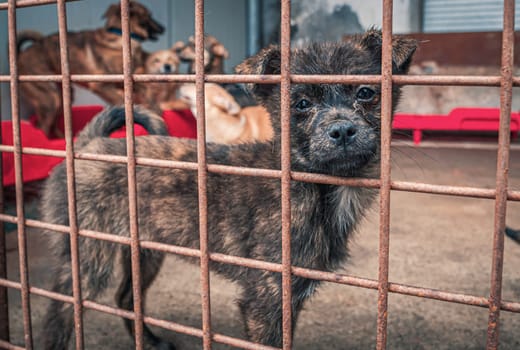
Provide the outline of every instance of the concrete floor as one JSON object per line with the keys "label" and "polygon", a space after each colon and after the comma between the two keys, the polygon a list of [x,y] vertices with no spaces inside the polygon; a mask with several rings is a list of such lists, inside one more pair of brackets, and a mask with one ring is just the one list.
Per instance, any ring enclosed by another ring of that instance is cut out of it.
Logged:
{"label": "concrete floor", "polygon": [[[400,192],[392,192],[391,216],[390,281],[481,296],[489,295],[494,203],[489,200]],[[392,294],[389,298],[388,325],[388,349],[481,349],[485,347],[488,315],[487,309]],[[295,336],[295,349],[319,350],[330,349],[363,349],[374,348],[376,333],[377,291],[326,283],[301,313]],[[393,179],[439,184],[493,188],[495,183],[496,152],[479,150],[419,149],[397,147],[393,153]],[[170,257],[149,294],[146,314],[200,328],[201,320],[198,268]],[[351,259],[342,272],[358,276],[376,279],[378,268],[378,211],[377,202],[351,243]],[[217,333],[244,338],[238,310],[234,303],[237,287],[212,274],[211,281],[212,325]],[[132,349],[132,344],[120,319],[90,310],[85,316],[86,349]],[[520,302],[520,246],[506,238],[503,280],[503,299]],[[45,242],[41,242],[36,231],[29,231],[30,282],[35,286],[48,287],[49,276]],[[501,349],[520,349],[520,314],[501,312],[500,335]],[[10,289],[9,298],[11,337],[15,344],[23,345],[23,334],[19,293]],[[48,300],[34,295],[31,299],[33,329],[35,334],[35,349],[39,349],[40,321]],[[202,348],[199,339],[158,329],[158,333],[176,342],[179,349],[188,350]],[[18,281],[16,235],[12,233],[8,235],[10,250],[8,254],[9,277]],[[512,189],[520,190],[520,151],[511,154],[510,185]],[[509,202],[507,220],[509,225],[520,229],[520,203]],[[101,302],[113,304],[113,289]],[[230,347],[216,344],[213,349],[229,349]]]}

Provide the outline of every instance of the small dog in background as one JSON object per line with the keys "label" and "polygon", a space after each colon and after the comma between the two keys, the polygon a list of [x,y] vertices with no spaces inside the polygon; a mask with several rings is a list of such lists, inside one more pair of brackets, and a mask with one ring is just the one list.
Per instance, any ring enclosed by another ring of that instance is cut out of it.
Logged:
{"label": "small dog in background", "polygon": [[[121,74],[123,70],[123,61],[121,27],[121,13],[119,4],[112,4],[107,10],[103,16],[106,20],[104,28],[67,33],[70,73],[75,74]],[[58,34],[45,36],[33,31],[26,31],[19,34],[17,45],[19,52],[17,64],[21,75],[48,75],[61,73],[59,38]],[[38,126],[48,136],[63,136],[61,131],[57,128],[56,123],[58,116],[63,112],[62,89],[61,84],[54,82],[42,82],[20,82],[20,89],[21,95],[25,102],[30,105],[37,117]],[[151,12],[141,4],[132,0],[129,5],[129,14],[133,67],[143,66],[145,55],[141,47],[141,42],[148,40],[157,40],[157,35],[164,33],[164,27],[153,18]],[[98,95],[109,104],[122,104],[124,96],[122,83],[85,82],[80,84]],[[33,44],[26,49],[22,49],[23,44],[31,40]]]}
{"label": "small dog in background", "polygon": [[[380,150],[381,93],[380,84],[293,84],[291,88],[290,127],[291,170],[347,177],[375,178],[379,176]],[[207,203],[208,249],[213,252],[277,263],[282,262],[281,185],[279,178],[210,175],[208,179]],[[335,271],[348,259],[348,240],[377,194],[375,189],[293,181],[290,185],[291,206],[291,265],[325,271]],[[139,166],[136,170],[138,198],[138,219],[140,239],[199,249],[199,235],[197,173],[189,170]],[[128,237],[130,224],[128,213],[128,171],[125,164],[78,160],[75,164],[76,173],[77,221],[79,228]],[[249,340],[278,348],[282,346],[282,278],[280,273],[221,263],[211,263],[211,269],[241,286],[238,305]],[[294,74],[381,74],[382,35],[380,31],[371,30],[346,42],[315,44],[292,50],[290,71]],[[118,307],[128,310],[134,309],[130,247],[80,236],[78,241],[81,248],[80,273],[83,299],[93,300],[106,290],[116,271],[121,273],[116,299]],[[249,84],[250,89],[271,115],[274,134],[271,141],[230,145],[211,143],[207,145],[207,163],[280,170],[280,86],[276,84]],[[195,140],[156,136],[144,136],[135,139],[137,156],[190,162],[197,162],[197,144]],[[65,164],[61,163],[53,170],[44,187],[41,204],[42,221],[53,224],[69,225]],[[45,314],[42,334],[44,349],[66,349],[73,330],[74,309],[72,304],[53,299]],[[54,232],[48,238],[53,244],[53,255],[56,259],[53,292],[72,295],[72,277],[69,236]],[[281,49],[272,45],[238,66],[239,73],[261,75],[280,74]],[[299,313],[322,282],[298,276],[291,276],[292,325],[295,330]],[[143,298],[159,272],[166,253],[155,250],[140,249],[141,285]],[[392,43],[392,69],[394,74],[406,74],[416,47],[416,40],[395,37]],[[85,144],[81,151],[100,154],[126,155],[126,140],[98,137]],[[174,345],[158,337],[144,324],[144,349],[175,349]],[[399,98],[400,86],[394,84],[391,95],[395,106]],[[132,335],[134,328],[133,320],[125,319],[126,328]],[[107,134],[96,127],[98,136]]]}
{"label": "small dog in background", "polygon": [[[229,144],[270,141],[273,136],[273,131],[269,114],[265,108],[261,106],[254,106],[242,108],[228,92],[222,87],[216,84],[208,83],[205,86],[205,109],[206,131],[206,141],[211,142]],[[179,99],[187,103],[190,107],[194,116],[196,116],[196,90],[194,84],[183,84],[179,90]]]}
{"label": "small dog in background", "polygon": [[[160,114],[165,110],[184,109],[189,109],[188,105],[177,99],[176,95],[180,84],[175,82],[142,82],[136,83],[134,103],[140,104],[153,111]],[[135,74],[177,74],[179,70],[180,60],[177,54],[176,43],[172,48],[165,50],[161,50],[146,54],[146,58],[143,66],[136,69]]]}
{"label": "small dog in background", "polygon": [[[228,51],[224,46],[216,37],[206,34],[204,40],[204,54],[205,74],[224,74],[224,60],[230,57]],[[257,103],[244,87],[243,84],[221,84],[234,98],[241,107],[255,106]],[[178,48],[177,51],[182,61],[188,63],[188,73],[195,74],[195,45],[194,38],[190,37],[187,44],[184,45],[180,43],[176,44]]]}
{"label": "small dog in background", "polygon": [[[209,35],[205,35],[204,40],[204,58],[205,74],[224,74],[224,60],[229,57],[229,53],[222,43],[213,36]],[[178,46],[177,51],[182,61],[188,63],[188,73],[195,74],[195,41],[193,36],[190,36],[187,44]]]}

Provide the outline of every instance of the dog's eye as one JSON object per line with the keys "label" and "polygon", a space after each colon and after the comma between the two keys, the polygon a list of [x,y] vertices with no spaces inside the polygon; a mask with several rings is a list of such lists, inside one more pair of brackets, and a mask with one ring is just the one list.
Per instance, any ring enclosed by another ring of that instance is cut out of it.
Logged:
{"label": "dog's eye", "polygon": [[312,107],[312,103],[308,100],[306,99],[302,99],[297,103],[295,107],[300,111],[305,111],[311,108]]}
{"label": "dog's eye", "polygon": [[373,90],[367,87],[362,87],[357,91],[356,98],[357,100],[361,102],[368,102],[372,101],[372,100],[376,94],[377,93]]}

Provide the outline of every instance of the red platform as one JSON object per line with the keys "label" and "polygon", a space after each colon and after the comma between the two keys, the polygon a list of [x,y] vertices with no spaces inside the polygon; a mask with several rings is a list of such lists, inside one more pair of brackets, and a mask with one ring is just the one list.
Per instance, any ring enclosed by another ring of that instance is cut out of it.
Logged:
{"label": "red platform", "polygon": [[[499,127],[500,111],[498,108],[455,108],[447,115],[427,115],[405,114],[395,114],[393,121],[393,129],[398,130],[413,130],[413,140],[415,144],[419,144],[422,139],[422,131],[491,131],[498,131]],[[511,130],[513,137],[517,137],[518,132],[520,129],[520,113],[511,113]]]}
{"label": "red platform", "polygon": [[[45,179],[48,176],[53,167],[63,161],[63,158],[47,156],[23,154],[22,159],[23,181],[26,182]],[[65,139],[49,139],[40,129],[36,128],[34,124],[35,118],[31,118],[30,121],[21,121],[21,142],[23,147],[41,148],[55,150],[65,150]],[[165,111],[162,116],[164,119],[171,136],[189,138],[196,138],[196,121],[189,109],[184,111]],[[72,108],[73,122],[73,133],[75,135],[98,113],[104,108],[101,106],[75,106]],[[14,159],[14,153],[10,152],[2,152],[3,179],[3,185],[6,186],[15,184]],[[2,121],[2,145],[13,145],[12,121]],[[145,135],[148,133],[139,125],[135,125],[134,131],[136,136]],[[126,135],[124,128],[111,134],[111,137],[125,137]],[[60,118],[58,126],[63,130],[63,118]]]}

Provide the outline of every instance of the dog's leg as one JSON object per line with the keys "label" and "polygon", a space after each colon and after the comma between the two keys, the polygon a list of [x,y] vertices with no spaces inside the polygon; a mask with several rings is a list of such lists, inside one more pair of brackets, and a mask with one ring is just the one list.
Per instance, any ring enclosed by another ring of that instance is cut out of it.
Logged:
{"label": "dog's leg", "polygon": [[[241,298],[238,303],[241,311],[247,336],[252,341],[272,346],[278,347],[282,347],[282,298],[281,275],[275,273],[258,271],[250,274],[247,279],[247,283],[243,284],[244,289]],[[313,293],[316,282],[300,278],[293,277],[292,282],[292,328],[291,332],[294,333],[295,323],[306,299]]]}
{"label": "dog's leg", "polygon": [[[117,250],[117,245],[94,240],[80,239],[80,245],[82,252],[86,252],[81,257],[81,265],[80,267],[82,299],[94,300],[97,295],[105,290],[113,270],[113,260],[112,253]],[[43,332],[42,337],[45,350],[60,350],[67,349],[74,323],[73,316],[73,305],[69,303],[64,303],[53,299],[47,310],[43,323]],[[55,292],[67,295],[72,295],[72,274],[70,260],[70,240],[68,236],[60,236],[57,244],[58,250],[56,253],[58,260],[55,283],[52,289]]]}
{"label": "dog's leg", "polygon": [[[43,337],[43,348],[46,350],[50,350],[67,349],[72,331],[73,319],[73,305],[68,303],[63,303],[56,300],[52,300],[50,305],[47,309],[43,323],[44,324]],[[62,265],[59,269],[58,275],[59,277],[52,289],[52,291],[68,295],[72,294],[72,278],[70,268],[68,265]]]}
{"label": "dog's leg", "polygon": [[[130,254],[129,247],[124,247],[122,256],[123,278],[116,294],[116,302],[119,307],[128,310],[133,311],[134,305],[133,298],[132,279]],[[164,259],[164,254],[157,252],[143,250],[140,255],[141,267],[141,280],[142,296],[144,301],[146,292],[157,275]],[[144,324],[144,341],[146,349],[175,350],[174,345],[162,340],[153,334],[149,328]],[[134,322],[125,318],[124,320],[125,326],[129,333],[134,337]]]}
{"label": "dog's leg", "polygon": [[57,128],[55,127],[56,122],[57,116],[56,117],[57,110],[44,109],[40,109],[40,110],[36,112],[38,116],[38,128],[42,130],[48,137],[54,136],[55,138],[60,136],[55,134]]}
{"label": "dog's leg", "polygon": [[62,107],[62,103],[61,90],[57,84],[53,83],[38,82],[30,83],[25,82],[20,84],[21,92],[25,102],[29,104],[37,117],[37,127],[41,129],[49,138],[55,130],[58,115]]}

